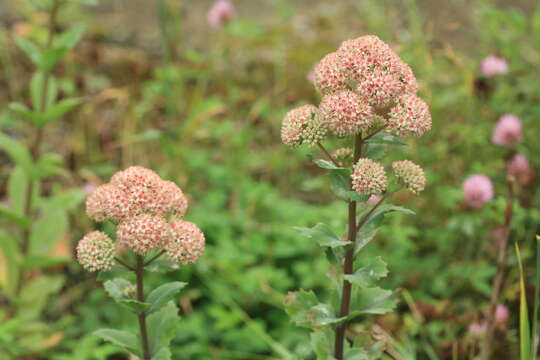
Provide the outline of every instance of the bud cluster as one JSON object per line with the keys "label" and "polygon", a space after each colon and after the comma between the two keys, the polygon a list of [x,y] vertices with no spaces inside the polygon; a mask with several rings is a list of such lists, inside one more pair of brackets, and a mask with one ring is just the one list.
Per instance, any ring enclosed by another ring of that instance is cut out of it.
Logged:
{"label": "bud cluster", "polygon": [[[117,231],[117,245],[129,248],[139,255],[146,255],[154,251],[163,250],[173,262],[180,264],[194,263],[202,254],[204,250],[204,235],[194,224],[190,223],[190,227],[180,227],[176,224],[188,223],[180,219],[186,213],[188,206],[187,199],[180,188],[174,182],[162,180],[154,171],[138,166],[133,166],[117,173],[112,177],[110,183],[99,186],[86,200],[86,211],[89,217],[96,221],[109,220],[118,224]],[[112,267],[116,247],[111,239],[102,232],[92,232],[84,237],[79,243],[77,249],[77,256],[80,263],[89,271],[107,270]]]}
{"label": "bud cluster", "polygon": [[[421,136],[432,128],[432,120],[428,105],[416,95],[418,87],[416,79],[410,67],[385,43],[376,36],[369,35],[344,41],[337,50],[326,55],[314,66],[312,78],[314,86],[322,96],[319,106],[311,105],[304,105],[290,111],[286,115],[282,123],[281,136],[283,143],[292,147],[305,144],[312,146],[322,142],[327,135],[334,135],[340,138],[356,135],[369,136],[382,129],[396,136]],[[363,158],[353,164],[352,183],[353,189],[362,195],[381,194],[387,190],[387,179],[384,167],[371,159]],[[425,183],[425,177],[422,169],[408,160],[392,164],[397,181],[415,194],[423,190]],[[335,162],[342,165],[348,156],[352,156],[352,152],[341,150],[334,155]]]}

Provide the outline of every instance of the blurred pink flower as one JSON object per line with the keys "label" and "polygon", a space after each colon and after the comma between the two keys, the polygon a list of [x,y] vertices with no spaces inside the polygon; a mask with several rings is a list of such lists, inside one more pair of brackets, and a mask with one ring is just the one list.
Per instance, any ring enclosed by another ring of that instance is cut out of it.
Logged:
{"label": "blurred pink flower", "polygon": [[530,165],[527,157],[523,154],[518,153],[513,156],[510,160],[508,164],[508,175],[512,176],[520,183],[524,185],[529,184],[532,180],[534,174],[533,170]]}
{"label": "blurred pink flower", "polygon": [[380,201],[381,197],[382,196],[378,195],[372,194],[367,201],[368,204],[373,205],[377,204]]}
{"label": "blurred pink flower", "polygon": [[512,146],[518,143],[522,140],[522,125],[521,121],[517,116],[510,114],[505,114],[500,118],[496,124],[492,134],[492,142],[497,145],[504,146]]}
{"label": "blurred pink flower", "polygon": [[211,27],[218,28],[223,26],[236,16],[236,11],[234,6],[230,0],[216,0],[215,2],[208,12],[207,16],[208,18],[208,22]]}
{"label": "blurred pink flower", "polygon": [[482,73],[485,77],[491,77],[499,75],[504,75],[508,73],[508,65],[507,61],[503,58],[495,55],[489,55],[482,60],[480,64],[480,69]]}
{"label": "blurred pink flower", "polygon": [[509,317],[509,312],[508,308],[505,305],[499,304],[496,306],[495,315],[495,323],[498,324],[505,324]]}
{"label": "blurred pink flower", "polygon": [[83,185],[83,189],[88,197],[89,196],[97,189],[97,186],[89,182],[88,182]]}
{"label": "blurred pink flower", "polygon": [[475,337],[482,337],[486,329],[486,325],[484,322],[476,321],[469,325],[468,331]]}
{"label": "blurred pink flower", "polygon": [[492,199],[494,195],[492,182],[489,178],[484,175],[480,174],[476,174],[469,177],[463,182],[463,186],[464,200],[470,207],[476,208],[480,208],[486,203]]}

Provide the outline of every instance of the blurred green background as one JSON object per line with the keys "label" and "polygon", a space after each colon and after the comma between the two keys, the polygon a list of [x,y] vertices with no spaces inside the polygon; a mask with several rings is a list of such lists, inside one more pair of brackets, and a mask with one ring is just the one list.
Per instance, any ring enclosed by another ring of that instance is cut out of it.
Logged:
{"label": "blurred green background", "polygon": [[[59,29],[85,23],[85,37],[56,70],[61,96],[82,96],[83,104],[46,129],[45,150],[60,154],[68,171],[43,183],[43,196],[67,190],[75,191],[73,203],[61,225],[51,220],[51,255],[72,258],[77,240],[95,226],[84,214],[83,193],[108,180],[113,173],[135,163],[150,168],[180,185],[191,201],[187,219],[196,222],[206,234],[207,252],[197,264],[174,273],[151,274],[149,283],[175,279],[190,282],[179,301],[183,323],[173,343],[174,359],[312,359],[307,332],[291,324],[281,305],[288,291],[301,288],[325,291],[327,263],[317,244],[309,242],[292,228],[324,221],[339,230],[345,227],[346,207],[332,197],[325,174],[306,159],[313,149],[290,150],[280,142],[280,123],[285,112],[302,103],[317,103],[320,99],[307,77],[316,62],[346,39],[372,33],[391,44],[417,75],[421,95],[432,108],[433,130],[404,148],[407,156],[424,167],[429,182],[425,192],[416,197],[401,193],[397,201],[418,212],[416,216],[392,215],[367,250],[367,257],[382,255],[391,270],[385,287],[405,289],[396,313],[366,320],[358,326],[368,328],[374,322],[383,327],[403,350],[404,359],[473,359],[478,344],[467,327],[487,309],[496,256],[493,232],[503,221],[506,151],[490,142],[493,125],[504,113],[513,113],[523,120],[524,140],[518,147],[538,170],[540,145],[540,7],[536,1],[427,0],[297,1],[234,1],[237,16],[221,28],[209,27],[206,14],[213,2],[169,0],[102,0],[95,6],[80,4],[87,1],[67,2],[58,19]],[[93,275],[71,260],[33,271],[37,279],[44,273],[57,279],[53,288],[49,282],[27,294],[29,304],[38,304],[41,319],[49,325],[29,338],[39,350],[28,359],[127,359],[121,353],[90,334],[99,327],[136,328],[132,316],[109,300]],[[47,14],[39,11],[40,0],[3,0],[0,6],[0,129],[14,138],[28,143],[30,127],[6,107],[11,101],[29,102],[28,84],[34,67],[13,44],[14,35],[42,40]],[[539,232],[538,186],[536,181],[519,189],[511,239],[521,244],[528,277],[534,274],[534,235]],[[497,334],[497,351],[501,359],[517,359],[518,289],[516,259],[511,250],[509,278],[502,298],[510,310],[510,320]],[[496,198],[481,210],[471,210],[462,204],[461,182],[472,173],[485,173],[495,182]],[[25,320],[13,325],[4,309],[0,311],[0,352],[18,340]],[[479,71],[480,60],[492,53],[504,57],[510,66],[506,76],[486,78]],[[6,202],[14,188],[12,162],[0,152],[0,198]],[[8,283],[9,258],[0,255],[0,285]],[[9,222],[0,217],[0,225],[9,231]],[[390,156],[399,160],[406,155],[393,152]]]}

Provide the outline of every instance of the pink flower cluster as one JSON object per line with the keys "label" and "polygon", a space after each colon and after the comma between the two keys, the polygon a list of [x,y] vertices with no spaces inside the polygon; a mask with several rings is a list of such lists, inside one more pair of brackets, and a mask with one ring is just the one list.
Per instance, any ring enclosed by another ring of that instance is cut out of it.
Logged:
{"label": "pink flower cluster", "polygon": [[[183,233],[178,231],[176,224],[184,221],[178,219],[186,213],[188,205],[187,200],[179,187],[171,181],[162,180],[154,171],[138,166],[134,166],[115,174],[111,179],[110,183],[100,186],[87,198],[86,209],[88,216],[97,221],[109,220],[118,223],[117,234],[117,241],[120,246],[129,248],[139,255],[145,255],[158,250],[165,250],[172,260],[179,263],[191,263],[201,256],[204,248],[204,236],[202,232],[193,230],[194,225]],[[104,250],[110,251],[110,247],[96,245],[113,243],[105,234],[95,232],[86,236],[78,245],[78,260],[86,269],[101,270],[109,269],[114,256]],[[90,258],[106,258],[108,261],[98,262],[92,267],[88,265]],[[169,243],[182,243],[177,246],[174,252],[169,252]],[[98,237],[95,233],[102,234]],[[178,254],[184,252],[182,256]]]}
{"label": "pink flower cluster", "polygon": [[494,195],[493,186],[491,180],[486,176],[482,174],[476,174],[469,177],[465,180],[463,184],[463,188],[464,200],[467,205],[473,208],[481,208],[484,204],[488,202],[492,199]]}
{"label": "pink flower cluster", "polygon": [[480,64],[480,70],[485,77],[492,77],[500,75],[506,75],[508,72],[508,65],[507,61],[503,58],[495,55],[489,55],[482,60]]}
{"label": "pink flower cluster", "polygon": [[207,14],[208,22],[211,27],[218,28],[222,27],[226,24],[236,16],[236,11],[234,6],[230,0],[217,0],[210,9]]}
{"label": "pink flower cluster", "polygon": [[506,114],[501,117],[496,124],[493,131],[492,136],[492,142],[497,145],[502,146],[508,147],[513,146],[521,142],[522,138],[522,125],[521,121],[517,116],[510,114]]}
{"label": "pink flower cluster", "polygon": [[368,158],[361,158],[354,166],[352,176],[352,186],[355,191],[362,195],[370,195],[383,193],[386,189],[388,183],[384,167],[380,164]]}
{"label": "pink flower cluster", "polygon": [[[349,136],[364,132],[375,126],[386,124],[389,132],[399,136],[414,135],[419,136],[430,130],[432,121],[428,106],[424,101],[415,95],[418,87],[412,70],[388,45],[375,36],[368,35],[343,42],[337,51],[328,54],[315,66],[311,77],[316,88],[323,96],[319,106],[319,112],[315,112],[316,106],[310,105],[311,112],[319,114],[302,123],[302,127],[291,125],[291,111],[286,115],[282,127],[282,139],[285,144],[294,146],[306,143],[303,139],[302,128],[318,135],[307,142],[311,145],[322,140],[327,131],[339,137]],[[305,109],[305,106],[294,110]]]}

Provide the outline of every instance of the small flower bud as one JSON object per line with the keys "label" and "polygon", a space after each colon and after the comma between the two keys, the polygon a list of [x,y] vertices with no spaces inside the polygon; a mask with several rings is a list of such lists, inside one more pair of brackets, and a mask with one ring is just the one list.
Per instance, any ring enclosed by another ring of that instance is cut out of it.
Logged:
{"label": "small flower bud", "polygon": [[432,121],[428,106],[422,99],[413,94],[406,94],[399,99],[394,107],[390,111],[389,118],[387,123],[389,131],[395,135],[400,136],[412,135],[416,136],[420,136],[431,129]]}
{"label": "small flower bud", "polygon": [[481,208],[484,204],[488,202],[492,199],[494,195],[492,182],[489,178],[484,175],[480,174],[476,174],[469,177],[464,181],[463,186],[464,199],[465,203],[471,207],[476,208]]}
{"label": "small flower bud", "polygon": [[352,176],[352,186],[355,191],[362,195],[382,194],[387,188],[387,180],[384,168],[382,165],[368,158],[361,158],[354,166]]}
{"label": "small flower bud", "polygon": [[281,139],[284,144],[294,147],[304,144],[312,146],[324,139],[327,131],[325,125],[321,122],[319,110],[313,105],[304,105],[292,110],[291,110],[286,114],[281,127]]}
{"label": "small flower bud", "polygon": [[154,216],[147,214],[142,214],[124,221],[120,224],[117,231],[117,239],[120,244],[129,248],[140,255],[146,255],[153,251],[162,249],[171,239],[171,229],[168,223],[160,216]]}
{"label": "small flower bud", "polygon": [[324,96],[320,104],[320,109],[323,120],[331,132],[338,136],[346,136],[353,135],[361,131],[369,128],[373,123],[374,115],[371,107],[357,94],[347,90],[346,90]]}
{"label": "small flower bud", "polygon": [[408,160],[404,160],[400,161],[392,162],[392,167],[396,177],[399,182],[403,184],[412,192],[416,194],[424,190],[426,180],[423,169],[419,166]]}
{"label": "small flower bud", "polygon": [[203,232],[193,223],[181,220],[171,221],[170,225],[172,229],[172,238],[166,247],[166,253],[172,261],[178,264],[191,264],[196,262],[203,253],[205,248],[205,238]]}
{"label": "small flower bud", "polygon": [[115,253],[115,247],[113,242],[105,233],[98,231],[93,231],[80,240],[77,246],[77,260],[86,270],[92,272],[106,270],[110,270],[113,265]]}

